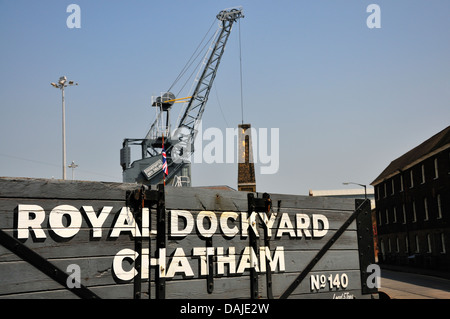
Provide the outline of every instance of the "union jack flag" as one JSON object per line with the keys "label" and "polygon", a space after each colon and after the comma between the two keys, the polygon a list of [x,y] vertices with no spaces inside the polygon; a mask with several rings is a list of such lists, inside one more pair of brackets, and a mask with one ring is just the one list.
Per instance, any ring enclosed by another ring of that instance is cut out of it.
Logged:
{"label": "union jack flag", "polygon": [[162,158],[163,164],[162,168],[165,175],[166,177],[168,174],[168,168],[166,154],[164,145],[164,141],[163,139],[162,148]]}

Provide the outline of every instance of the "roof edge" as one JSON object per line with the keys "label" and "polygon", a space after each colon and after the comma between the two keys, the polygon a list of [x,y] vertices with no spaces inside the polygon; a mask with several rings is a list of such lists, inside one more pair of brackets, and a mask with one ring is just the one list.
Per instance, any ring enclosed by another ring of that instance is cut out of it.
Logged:
{"label": "roof edge", "polygon": [[401,172],[406,170],[427,159],[449,148],[450,148],[450,143],[447,144],[417,159],[409,164],[404,166],[385,176],[384,177],[375,179],[370,185],[375,186],[380,183],[391,178],[396,175],[400,174]]}

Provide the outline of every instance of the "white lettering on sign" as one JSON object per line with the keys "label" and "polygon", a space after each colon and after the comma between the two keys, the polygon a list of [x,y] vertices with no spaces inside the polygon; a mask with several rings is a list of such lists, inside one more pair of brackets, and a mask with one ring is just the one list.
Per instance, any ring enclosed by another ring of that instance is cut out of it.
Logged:
{"label": "white lettering on sign", "polygon": [[103,207],[99,215],[96,214],[92,206],[82,206],[82,208],[88,218],[88,222],[92,228],[93,232],[92,234],[93,238],[101,238],[102,236],[102,227],[113,207],[107,206]]}
{"label": "white lettering on sign", "polygon": [[236,221],[239,215],[237,213],[233,212],[225,212],[221,214],[220,219],[220,227],[222,232],[225,237],[228,237],[233,238],[239,231],[238,227],[235,225],[234,227],[230,228],[228,225],[228,220],[231,220]]}
{"label": "white lettering on sign", "polygon": [[130,232],[133,237],[141,237],[141,235],[133,215],[131,211],[128,207],[123,207],[120,212],[113,229],[111,233],[110,237],[117,237],[119,236],[121,232]]}
{"label": "white lettering on sign", "polygon": [[[200,211],[195,219],[191,212],[184,210],[169,210],[169,235],[176,238],[185,237],[196,230],[201,237],[209,238],[220,231],[224,237],[233,238],[240,233],[241,238],[246,238],[251,231],[259,238],[258,222],[267,230],[267,236],[271,239],[274,229],[277,238],[288,236],[292,238],[322,238],[328,233],[329,225],[327,217],[321,214],[309,214],[297,213],[294,219],[287,213],[282,213],[278,225],[275,225],[277,214],[273,213],[269,216],[265,213],[252,212],[249,217],[247,212],[222,212],[218,218],[218,213],[210,211]],[[61,238],[71,238],[78,233],[82,224],[83,214],[88,225],[92,230],[92,238],[102,238],[102,229],[108,227],[105,223],[113,208],[105,205],[97,214],[92,206],[82,206],[81,211],[72,205],[59,205],[51,210],[49,214],[49,223],[50,229]],[[27,205],[19,204],[17,210],[17,239],[28,239],[31,233],[38,239],[48,238],[42,226],[46,217],[46,213],[42,207],[37,205]],[[129,233],[133,237],[148,237],[156,232],[150,230],[149,212],[148,208],[143,208],[142,226],[139,228],[129,207],[122,207],[117,216],[112,226],[112,230],[108,236],[112,238],[118,237],[123,233]]]}
{"label": "white lettering on sign", "polygon": [[[194,227],[194,222],[192,214],[188,211],[180,210],[172,210],[171,213],[170,218],[170,222],[171,236],[176,237],[184,237],[191,233]],[[184,223],[184,227],[183,229],[179,229],[180,221],[180,217],[182,218]]]}
{"label": "white lettering on sign", "polygon": [[[168,238],[180,241],[187,236],[196,235],[201,239],[211,238],[215,235],[222,235],[227,241],[239,236],[239,240],[245,240],[252,234],[259,238],[262,229],[268,238],[319,239],[325,236],[329,229],[329,221],[324,214],[307,214],[303,211],[295,214],[254,212],[226,212],[203,211],[193,212],[186,210],[168,210]],[[27,239],[32,235],[34,240],[46,240],[50,232],[53,240],[67,240],[75,236],[83,228],[89,227],[91,231],[91,238],[99,239],[103,237],[116,238],[122,235],[126,235],[132,238],[154,236],[157,231],[150,228],[150,212],[148,208],[142,208],[142,224],[138,226],[133,211],[128,207],[117,208],[114,212],[112,206],[105,206],[100,209],[85,205],[78,208],[71,205],[59,205],[47,212],[39,205],[19,204],[16,210],[17,239]],[[284,246],[273,247],[261,246],[257,250],[249,246],[239,248],[233,247],[207,247],[203,246],[189,249],[178,247],[167,256],[166,248],[159,249],[153,258],[148,248],[143,248],[140,255],[142,279],[149,279],[149,268],[154,267],[161,278],[172,278],[176,276],[187,278],[208,276],[212,268],[215,275],[239,275],[250,270],[260,273],[271,272],[284,272],[286,268]],[[119,251],[113,258],[112,269],[116,280],[127,282],[133,280],[137,274],[134,264],[140,253],[128,248]],[[317,291],[326,287],[344,289],[348,283],[347,274],[342,274],[337,277],[329,278],[322,275],[311,277],[311,289]],[[74,278],[79,275],[78,269],[71,269]],[[78,283],[71,278],[71,285]],[[105,229],[109,230],[106,235]]]}
{"label": "white lettering on sign", "polygon": [[34,235],[37,239],[44,239],[47,237],[44,231],[41,226],[45,219],[45,212],[43,208],[37,205],[18,205],[17,212],[17,220],[18,224],[17,229],[17,239],[23,239],[28,238],[31,230],[33,231]]}
{"label": "white lettering on sign", "polygon": [[[53,209],[50,213],[49,218],[49,225],[55,234],[62,238],[70,238],[76,235],[80,229],[82,222],[82,217],[80,211],[74,207],[69,205],[59,205]],[[68,222],[68,226],[64,226],[63,218]]]}
{"label": "white lettering on sign", "polygon": [[[207,238],[212,237],[215,232],[216,232],[218,223],[217,222],[217,218],[215,213],[210,211],[201,211],[197,216],[197,228],[202,236]],[[209,227],[208,229],[204,228],[204,220],[208,220],[206,221],[209,222]]]}
{"label": "white lettering on sign", "polygon": [[128,260],[132,262],[137,258],[138,254],[134,250],[130,249],[121,249],[115,256],[113,260],[113,271],[116,276],[119,280],[128,281],[132,280],[135,276],[136,276],[137,272],[134,267],[129,268],[131,269],[126,270],[123,268],[123,264],[124,260]]}
{"label": "white lettering on sign", "polygon": [[338,273],[334,274],[329,274],[327,277],[325,274],[317,275],[310,275],[310,287],[311,291],[318,291],[322,289],[327,289],[327,291],[334,289],[346,289],[349,283],[348,275],[345,273],[341,274]]}
{"label": "white lettering on sign", "polygon": [[[190,259],[185,253],[181,246],[176,249],[172,257],[167,260],[166,249],[159,249],[159,258],[150,257],[148,249],[143,249],[142,258],[142,270],[141,279],[148,279],[148,271],[149,265],[158,269],[161,278],[172,278],[177,275],[181,275],[186,278],[193,277],[194,274],[192,265],[199,264],[200,276],[207,276],[209,272],[208,262],[210,255],[218,261],[214,263],[216,268],[215,272],[219,275],[225,275],[225,264],[228,269],[228,274],[242,274],[247,270],[253,269],[259,273],[264,273],[268,271],[266,265],[268,264],[271,272],[285,272],[284,247],[276,247],[275,251],[271,252],[269,247],[263,246],[260,249],[259,259],[252,247],[245,247],[239,256],[235,254],[235,247],[228,247],[228,256],[224,256],[224,247],[193,247]],[[115,255],[113,262],[113,271],[116,277],[122,281],[130,281],[138,274],[132,264],[140,254],[131,249],[123,249]]]}
{"label": "white lettering on sign", "polygon": [[[246,238],[251,231],[259,238],[258,225],[259,220],[267,232],[267,236],[271,238],[277,215],[273,213],[269,216],[265,213],[260,213],[252,212],[249,217],[247,212],[238,213],[234,212],[221,212],[219,219],[216,212],[208,211],[200,211],[195,219],[191,212],[184,210],[171,210],[169,215],[170,219],[169,230],[170,237],[184,237],[196,230],[201,237],[208,238],[215,234],[219,228],[224,237],[231,238],[235,237],[240,232],[241,237]],[[327,234],[329,227],[329,223],[327,217],[321,214],[313,214],[310,216],[306,214],[298,213],[295,219],[296,227],[288,213],[282,213],[278,225],[276,233],[277,238],[287,235],[291,238],[300,238],[304,235],[305,238],[319,238],[323,237]],[[237,221],[240,215],[240,223]]]}

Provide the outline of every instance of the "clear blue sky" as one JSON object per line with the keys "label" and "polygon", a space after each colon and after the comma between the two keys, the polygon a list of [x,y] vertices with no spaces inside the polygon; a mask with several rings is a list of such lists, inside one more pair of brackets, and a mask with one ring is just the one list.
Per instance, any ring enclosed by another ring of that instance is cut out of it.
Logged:
{"label": "clear blue sky", "polygon": [[[344,180],[368,184],[393,160],[450,124],[450,0],[418,0],[341,0],[299,1],[241,0],[237,2],[217,0],[115,1],[60,0],[24,1],[0,0],[0,137],[0,176],[61,178],[61,93],[49,85],[64,74],[80,85],[66,89],[67,164],[73,160],[79,165],[74,177],[84,180],[121,181],[122,170],[119,163],[119,152],[124,138],[143,138],[154,119],[154,111],[150,106],[151,96],[168,89],[221,9],[243,5],[245,17],[241,22],[244,105],[244,120],[256,128],[280,128],[280,167],[277,174],[261,175],[257,164],[257,190],[275,193],[307,194],[309,189],[340,189]],[[203,117],[203,127],[235,127],[241,122],[238,29],[234,28]],[[194,164],[192,173],[193,185],[229,185],[235,188],[237,181],[237,164]],[[81,7],[81,29],[68,29],[66,7],[73,2]],[[366,7],[373,2],[381,7],[381,29],[368,29]]]}

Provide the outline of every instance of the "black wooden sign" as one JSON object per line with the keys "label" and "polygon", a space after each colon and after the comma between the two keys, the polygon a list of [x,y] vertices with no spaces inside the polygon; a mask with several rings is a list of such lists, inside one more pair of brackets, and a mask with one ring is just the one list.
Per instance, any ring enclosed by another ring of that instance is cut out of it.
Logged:
{"label": "black wooden sign", "polygon": [[345,199],[225,191],[197,188],[178,188],[172,187],[149,189],[133,184],[1,178],[0,185],[0,298],[201,298],[356,298],[369,297],[374,291],[365,286],[367,266],[373,262],[372,232],[369,201]]}

